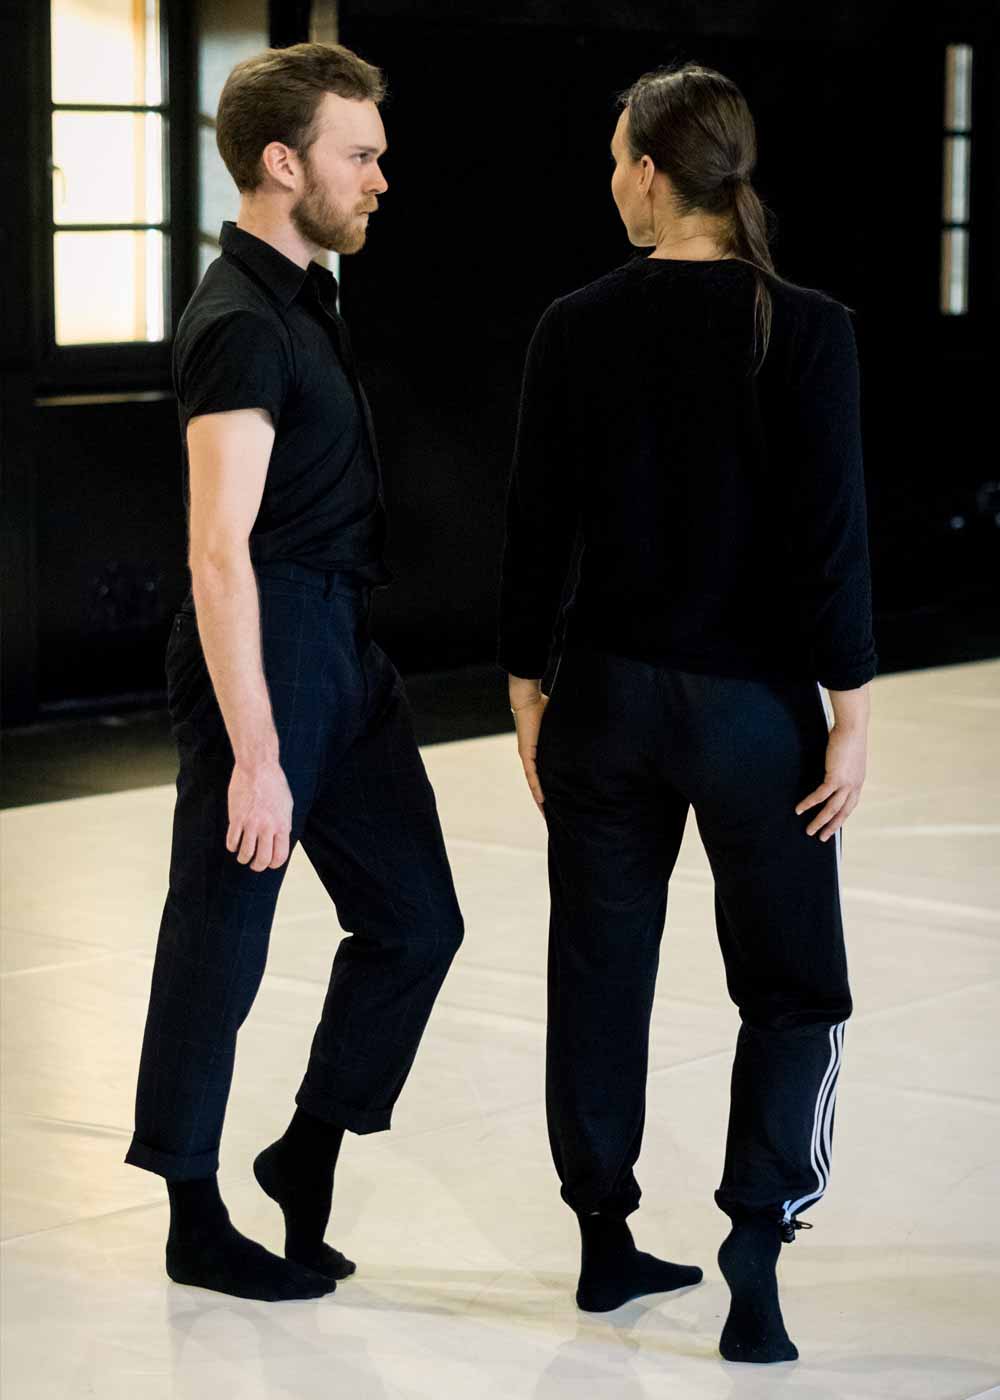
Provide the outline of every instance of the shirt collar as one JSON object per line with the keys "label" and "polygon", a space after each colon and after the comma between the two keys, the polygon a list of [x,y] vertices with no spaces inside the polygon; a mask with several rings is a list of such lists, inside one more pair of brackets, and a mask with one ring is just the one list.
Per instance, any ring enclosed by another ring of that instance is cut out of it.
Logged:
{"label": "shirt collar", "polygon": [[218,240],[223,253],[234,256],[251,270],[277,298],[283,308],[287,308],[311,278],[323,298],[335,308],[338,292],[337,280],[331,271],[313,260],[305,270],[272,245],[236,225],[235,221],[224,220]]}

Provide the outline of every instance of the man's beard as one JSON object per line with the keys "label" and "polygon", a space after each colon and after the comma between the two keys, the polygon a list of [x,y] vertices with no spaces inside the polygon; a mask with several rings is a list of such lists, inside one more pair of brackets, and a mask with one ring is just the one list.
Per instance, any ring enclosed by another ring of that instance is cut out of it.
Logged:
{"label": "man's beard", "polygon": [[347,213],[333,205],[327,197],[307,164],[306,169],[306,187],[298,202],[291,208],[289,216],[293,225],[304,240],[324,249],[342,254],[357,252],[364,244],[367,230],[367,222],[357,216],[357,211]]}

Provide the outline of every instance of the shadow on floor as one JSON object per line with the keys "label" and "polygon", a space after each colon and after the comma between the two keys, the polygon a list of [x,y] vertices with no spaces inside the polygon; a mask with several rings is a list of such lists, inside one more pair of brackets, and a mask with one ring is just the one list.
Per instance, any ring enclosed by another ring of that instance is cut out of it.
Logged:
{"label": "shadow on floor", "polygon": [[[2,735],[3,761],[0,782],[0,807],[6,808],[175,782],[177,759],[165,708],[147,709],[12,728]],[[408,676],[404,680],[415,718],[418,742],[423,745],[500,733],[513,730],[503,673],[491,664],[451,672]]]}
{"label": "shadow on floor", "polygon": [[[177,763],[166,710],[146,708],[92,717],[65,719],[7,730],[2,736],[3,762],[0,777],[0,807],[4,808],[174,782]],[[936,606],[877,619],[876,634],[881,675],[1000,657],[1000,620],[995,606],[978,604],[961,607]],[[494,664],[487,664],[443,672],[405,675],[405,683],[415,716],[418,743],[424,745],[509,732],[514,740],[504,675]]]}

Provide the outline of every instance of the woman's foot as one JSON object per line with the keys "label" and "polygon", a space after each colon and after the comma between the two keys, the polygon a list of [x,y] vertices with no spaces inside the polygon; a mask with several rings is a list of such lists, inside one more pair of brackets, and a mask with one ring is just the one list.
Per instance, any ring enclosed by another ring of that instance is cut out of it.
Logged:
{"label": "woman's foot", "polygon": [[785,1329],[778,1298],[776,1266],[781,1247],[780,1229],[776,1219],[761,1216],[735,1224],[719,1250],[718,1262],[731,1294],[731,1308],[720,1339],[719,1351],[725,1360],[759,1364],[793,1360],[800,1354]]}
{"label": "woman's foot", "polygon": [[171,1206],[171,1221],[166,1247],[166,1272],[173,1282],[209,1289],[237,1297],[268,1301],[317,1298],[335,1290],[336,1281],[278,1256],[234,1229],[219,1193],[215,1175],[206,1178],[167,1183]]}
{"label": "woman's foot", "polygon": [[282,1138],[260,1152],[253,1162],[254,1175],[264,1192],[280,1206],[285,1220],[285,1257],[335,1280],[346,1278],[356,1270],[356,1264],[323,1241],[332,1203],[333,1166],[322,1158],[318,1160],[289,1147]]}
{"label": "woman's foot", "polygon": [[635,1298],[653,1293],[668,1292],[698,1283],[703,1279],[703,1271],[695,1266],[683,1266],[659,1259],[636,1248],[629,1228],[624,1220],[594,1215],[578,1215],[582,1240],[582,1265],[576,1296],[577,1306],[586,1311],[603,1312],[612,1310]]}

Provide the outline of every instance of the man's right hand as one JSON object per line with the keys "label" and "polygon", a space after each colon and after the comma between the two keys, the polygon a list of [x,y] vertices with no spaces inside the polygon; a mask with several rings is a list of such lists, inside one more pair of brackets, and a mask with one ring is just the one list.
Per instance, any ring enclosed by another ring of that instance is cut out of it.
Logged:
{"label": "man's right hand", "polygon": [[226,839],[227,850],[237,853],[237,860],[257,872],[283,865],[289,856],[293,799],[286,777],[278,761],[270,760],[251,767],[235,764],[228,792],[229,826]]}
{"label": "man's right hand", "polygon": [[257,872],[281,866],[289,857],[293,799],[279,760],[279,747],[263,663],[258,585],[250,555],[249,537],[261,504],[275,433],[269,412],[261,407],[199,414],[187,422],[190,495],[190,568],[199,634],[207,666],[235,759],[228,797],[227,849]]}

